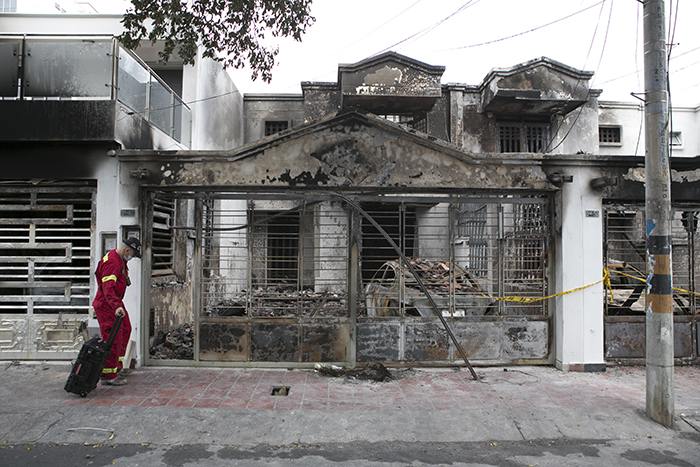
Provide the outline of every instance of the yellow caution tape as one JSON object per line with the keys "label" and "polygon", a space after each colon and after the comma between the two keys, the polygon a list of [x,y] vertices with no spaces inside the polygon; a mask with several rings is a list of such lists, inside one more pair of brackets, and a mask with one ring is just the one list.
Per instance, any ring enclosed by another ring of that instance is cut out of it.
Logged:
{"label": "yellow caution tape", "polygon": [[[633,276],[616,270],[615,273],[632,279],[637,280],[644,283],[647,283],[646,279],[639,277]],[[672,287],[673,290],[678,292],[690,294],[695,295],[700,295],[700,293],[685,290],[680,288]],[[641,274],[642,273],[635,269],[635,271],[636,271]]]}
{"label": "yellow caution tape", "polygon": [[485,297],[487,297],[497,301],[505,301],[527,303],[532,303],[564,295],[588,288],[603,282],[611,291],[612,296],[612,290],[610,284],[610,272],[605,268],[603,278],[591,284],[555,294],[543,297],[523,297],[517,296],[495,297],[489,297],[488,295],[482,294]]}
{"label": "yellow caution tape", "polygon": [[[608,289],[610,296],[610,303],[614,299],[613,291],[610,279],[611,277],[610,271],[606,268],[604,268],[603,278],[593,283],[587,285],[544,297],[526,297],[518,296],[490,297],[485,294],[481,295],[496,301],[504,301],[526,303],[531,303],[549,299],[582,290],[596,285],[603,282],[605,287]],[[615,273],[646,283],[646,279],[634,276],[615,270],[614,271]],[[678,292],[696,295],[700,295],[700,293],[685,290],[679,288],[673,287],[673,290]],[[635,268],[628,266],[638,272]]]}

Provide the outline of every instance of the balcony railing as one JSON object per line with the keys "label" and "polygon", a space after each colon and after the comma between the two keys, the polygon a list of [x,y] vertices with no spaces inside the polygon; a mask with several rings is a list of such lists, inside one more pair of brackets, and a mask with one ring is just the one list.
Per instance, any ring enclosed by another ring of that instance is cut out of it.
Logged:
{"label": "balcony railing", "polygon": [[69,37],[47,36],[1,36],[0,44],[0,100],[117,100],[186,147],[190,147],[191,137],[191,110],[165,82],[136,55],[120,46],[113,37],[97,36],[73,36]]}

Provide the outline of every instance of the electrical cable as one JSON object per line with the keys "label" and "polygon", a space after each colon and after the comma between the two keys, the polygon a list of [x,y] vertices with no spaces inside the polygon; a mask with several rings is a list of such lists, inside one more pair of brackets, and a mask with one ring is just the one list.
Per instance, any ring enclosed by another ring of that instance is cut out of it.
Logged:
{"label": "electrical cable", "polygon": [[475,4],[482,0],[470,0],[464,4],[454,12],[449,15],[441,20],[423,29],[400,41],[374,54],[370,55],[370,57],[376,56],[393,49],[395,47],[411,39],[416,38],[414,40],[419,38],[436,28],[446,21],[474,4]]}
{"label": "electrical cable", "polygon": [[667,146],[668,158],[672,157],[672,146],[673,124],[671,89],[669,67],[670,69],[670,61],[674,45],[675,31],[677,23],[679,6],[679,2],[676,1],[675,15],[673,15],[673,0],[670,0],[669,7],[669,11],[673,18],[673,26],[670,27],[668,33],[669,35],[667,45],[666,78],[668,102],[667,103],[667,119],[666,124],[668,133]]}
{"label": "electrical cable", "polygon": [[604,4],[606,0],[603,0],[598,3],[592,5],[581,10],[564,17],[520,33],[515,34],[498,39],[493,40],[476,44],[445,49],[440,49],[440,51],[458,50],[463,49],[477,47],[481,46],[488,45],[499,42],[518,37],[538,30],[557,23],[563,21],[586,11],[592,8],[601,4]]}
{"label": "electrical cable", "polygon": [[390,19],[380,25],[363,36],[351,43],[340,49],[335,50],[332,54],[320,60],[323,61],[336,55],[340,52],[345,50],[356,44],[374,33],[385,26],[390,23],[403,14],[415,6],[423,0],[418,0],[412,4]]}
{"label": "electrical cable", "polygon": [[[575,126],[582,113],[585,104],[579,107],[578,112],[565,135],[561,139],[554,147],[549,147],[554,139],[550,139],[544,153],[550,153],[563,144],[568,137]],[[604,7],[607,0],[604,0],[597,4],[601,6],[600,10],[587,55],[582,68],[584,70],[591,55],[601,20]],[[611,1],[610,13],[609,13],[605,39],[601,51],[601,55],[598,66],[600,66],[604,52],[607,38],[607,34],[609,30],[612,16],[612,10],[613,2]],[[558,125],[557,129],[553,132],[555,136],[562,127],[564,119],[562,118]],[[582,81],[582,78],[578,78],[573,92],[575,92]],[[590,88],[586,94],[586,101],[590,95]]]}

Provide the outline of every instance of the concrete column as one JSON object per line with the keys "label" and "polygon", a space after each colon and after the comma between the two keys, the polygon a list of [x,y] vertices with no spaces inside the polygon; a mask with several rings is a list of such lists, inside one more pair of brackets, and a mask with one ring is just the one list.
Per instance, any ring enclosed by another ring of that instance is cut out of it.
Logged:
{"label": "concrete column", "polygon": [[644,5],[645,100],[646,155],[645,160],[647,255],[646,322],[646,367],[647,375],[646,414],[653,420],[669,427],[674,426],[674,359],[671,235],[671,211],[670,174],[668,142],[668,123],[665,16],[665,6],[663,0],[645,0]]}
{"label": "concrete column", "polygon": [[[554,292],[558,293],[593,284],[603,278],[603,221],[601,197],[590,189],[589,185],[592,175],[583,169],[575,169],[565,175],[573,175],[573,181],[562,183],[560,208],[561,214],[561,228],[556,237],[555,271],[556,278]],[[604,348],[604,317],[603,306],[604,298],[603,283],[554,298],[555,310],[555,367],[565,371],[605,371]]]}

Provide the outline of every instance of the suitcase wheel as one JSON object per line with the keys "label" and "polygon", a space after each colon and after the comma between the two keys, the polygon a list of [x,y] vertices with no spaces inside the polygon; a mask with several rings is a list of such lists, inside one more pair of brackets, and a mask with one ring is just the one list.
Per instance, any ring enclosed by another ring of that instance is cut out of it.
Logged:
{"label": "suitcase wheel", "polygon": [[87,396],[88,392],[83,390],[79,393],[80,397],[85,398]]}

